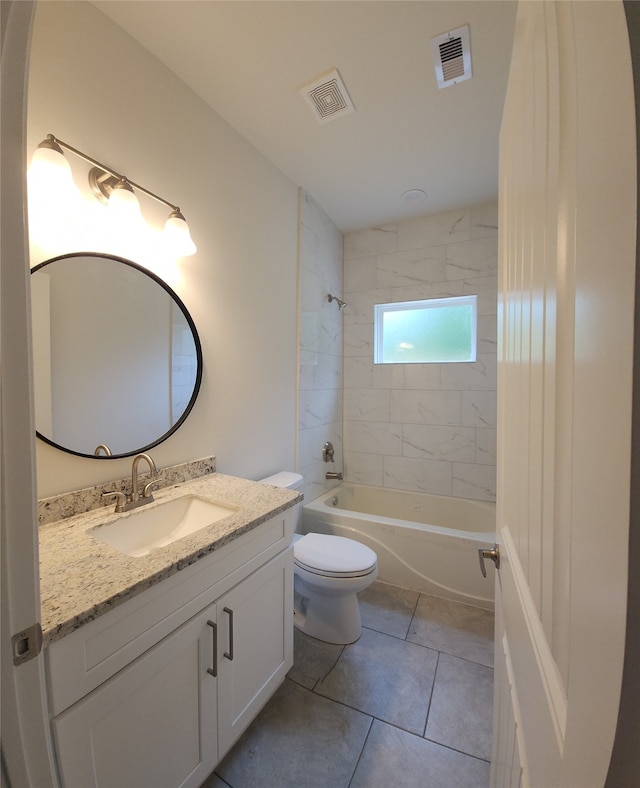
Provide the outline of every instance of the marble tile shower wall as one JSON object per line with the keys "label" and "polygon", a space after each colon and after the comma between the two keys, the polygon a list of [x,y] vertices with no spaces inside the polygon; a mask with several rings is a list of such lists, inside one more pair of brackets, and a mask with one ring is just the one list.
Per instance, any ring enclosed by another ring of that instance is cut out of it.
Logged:
{"label": "marble tile shower wall", "polygon": [[[495,500],[497,335],[496,331],[497,271],[497,204],[493,203],[351,233],[344,238],[344,298],[350,305],[344,312],[344,449],[345,475],[348,481],[490,501]],[[373,365],[373,304],[469,294],[478,294],[478,351],[476,363],[444,364]]]}
{"label": "marble tile shower wall", "polygon": [[[300,214],[300,268],[299,415],[298,468],[306,480],[302,491],[309,502],[336,483],[324,480],[327,470],[342,471],[342,396],[343,378],[342,363],[343,341],[342,313],[334,302],[330,304],[326,296],[330,293],[342,297],[343,236],[316,201],[303,191],[301,196]],[[326,464],[322,458],[322,447],[326,441],[332,441],[335,451],[334,464]]]}

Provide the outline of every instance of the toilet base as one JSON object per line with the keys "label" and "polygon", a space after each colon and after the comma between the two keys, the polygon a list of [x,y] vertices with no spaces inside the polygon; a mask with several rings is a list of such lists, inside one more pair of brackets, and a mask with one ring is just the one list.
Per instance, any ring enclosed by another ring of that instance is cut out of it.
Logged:
{"label": "toilet base", "polygon": [[294,626],[301,631],[310,636],[328,643],[343,645],[349,644],[359,640],[362,630],[359,606],[357,596],[355,592],[339,595],[324,596],[308,588],[301,579],[295,576],[294,609]]}
{"label": "toilet base", "polygon": [[345,645],[357,641],[361,635],[362,630],[357,597],[348,597],[344,604],[336,605],[336,597],[325,600],[325,604],[319,603],[315,599],[311,605],[308,599],[295,593],[294,608],[294,626],[301,631],[310,636],[327,643]]}

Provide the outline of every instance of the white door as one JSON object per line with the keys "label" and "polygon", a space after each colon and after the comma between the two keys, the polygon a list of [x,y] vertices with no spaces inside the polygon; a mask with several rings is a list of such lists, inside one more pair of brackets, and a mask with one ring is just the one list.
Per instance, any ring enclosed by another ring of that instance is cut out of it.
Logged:
{"label": "white door", "polygon": [[500,143],[499,445],[497,530],[502,562],[497,577],[496,683],[492,785],[546,788],[604,786],[615,733],[623,663],[627,583],[636,187],[634,100],[628,37],[622,1],[602,2],[527,2],[520,5]]}
{"label": "white door", "polygon": [[[46,704],[42,653],[22,663],[19,657],[37,653],[37,638],[30,628],[38,622],[40,613],[37,571],[37,528],[35,508],[35,440],[29,334],[29,272],[23,207],[26,203],[25,130],[24,118],[31,18],[34,6],[31,2],[2,2],[1,139],[2,220],[0,246],[1,262],[0,355],[2,370],[0,389],[1,480],[0,491],[2,536],[1,549],[2,731],[2,786],[6,778],[12,785],[44,787],[55,784]],[[28,631],[28,637],[19,639],[13,647],[12,636]]]}

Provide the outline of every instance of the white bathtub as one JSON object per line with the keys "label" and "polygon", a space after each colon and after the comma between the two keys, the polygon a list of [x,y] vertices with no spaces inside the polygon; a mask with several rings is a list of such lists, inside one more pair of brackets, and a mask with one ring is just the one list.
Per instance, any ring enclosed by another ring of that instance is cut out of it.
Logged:
{"label": "white bathtub", "polygon": [[384,582],[489,609],[494,608],[494,569],[492,561],[486,561],[487,577],[481,575],[477,548],[484,547],[492,548],[495,541],[495,504],[464,499],[343,483],[329,493],[303,505],[300,529],[303,533],[315,532],[339,535],[356,539],[372,548],[378,555],[378,580]]}

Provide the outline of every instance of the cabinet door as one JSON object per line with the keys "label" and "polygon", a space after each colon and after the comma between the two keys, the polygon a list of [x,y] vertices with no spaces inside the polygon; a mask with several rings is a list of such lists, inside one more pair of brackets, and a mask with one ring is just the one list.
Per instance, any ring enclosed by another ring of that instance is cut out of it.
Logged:
{"label": "cabinet door", "polygon": [[217,601],[218,613],[218,746],[220,759],[227,752],[282,681],[293,662],[293,551],[291,547],[266,564],[232,589]]}
{"label": "cabinet door", "polygon": [[109,680],[53,720],[61,780],[64,788],[153,788],[200,785],[217,763],[216,679],[206,669],[213,668],[215,633],[208,621],[216,622],[216,604],[207,608]]}

